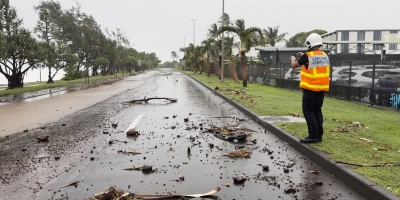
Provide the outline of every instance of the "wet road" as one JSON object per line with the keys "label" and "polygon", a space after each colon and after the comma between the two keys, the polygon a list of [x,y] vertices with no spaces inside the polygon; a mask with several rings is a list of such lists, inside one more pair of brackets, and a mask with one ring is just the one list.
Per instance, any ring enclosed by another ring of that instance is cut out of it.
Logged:
{"label": "wet road", "polygon": [[[186,76],[176,72],[161,71],[154,76],[146,78],[140,86],[132,88],[83,110],[78,111],[55,122],[31,131],[18,137],[14,136],[3,144],[1,150],[1,180],[4,185],[0,191],[3,197],[16,197],[22,199],[86,199],[113,186],[136,194],[165,194],[170,193],[187,194],[208,192],[218,186],[222,190],[215,195],[215,199],[364,199],[326,171],[315,174],[308,172],[322,168],[296,151],[214,94]],[[204,130],[213,127],[234,127],[241,129],[250,129],[246,141],[242,142],[223,140]],[[163,100],[152,100],[145,104],[124,104],[124,102],[145,97],[165,97],[179,99],[174,103]],[[245,149],[251,152],[250,158],[229,158],[228,154],[239,149]],[[155,170],[149,173],[139,171],[129,171],[124,169],[144,166],[149,165]],[[134,137],[127,137],[125,131],[133,127],[141,134]],[[38,142],[36,136],[49,135],[49,142]],[[247,178],[244,182],[234,183],[233,177],[240,175]],[[77,186],[61,187],[79,181]],[[264,170],[261,165],[268,166],[269,170]],[[179,179],[179,174],[185,177],[183,181]],[[138,153],[134,155],[127,152]]]}

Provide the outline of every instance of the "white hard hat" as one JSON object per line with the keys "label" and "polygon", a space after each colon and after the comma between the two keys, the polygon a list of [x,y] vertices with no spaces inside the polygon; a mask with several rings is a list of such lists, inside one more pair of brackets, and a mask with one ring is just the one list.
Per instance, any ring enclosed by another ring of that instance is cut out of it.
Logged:
{"label": "white hard hat", "polygon": [[322,39],[320,35],[316,33],[313,33],[309,35],[306,39],[305,43],[308,49],[310,49],[316,46],[324,44],[322,43]]}

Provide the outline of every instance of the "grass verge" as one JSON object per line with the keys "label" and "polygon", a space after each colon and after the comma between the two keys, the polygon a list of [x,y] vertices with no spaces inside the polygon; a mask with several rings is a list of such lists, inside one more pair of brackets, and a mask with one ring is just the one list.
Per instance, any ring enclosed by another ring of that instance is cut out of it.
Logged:
{"label": "grass verge", "polygon": [[[23,88],[8,89],[4,88],[3,90],[0,90],[0,97],[2,96],[15,95],[29,92],[33,92],[51,88],[63,87],[76,84],[82,84],[86,83],[84,78],[80,79],[72,80],[68,81],[60,80],[56,80],[54,83],[48,84],[45,82],[35,82],[25,83]],[[101,81],[116,79],[128,76],[128,74],[116,74],[118,75],[100,76],[93,76],[89,78],[89,83],[95,83]]]}
{"label": "grass verge", "polygon": [[[322,143],[312,144],[314,147],[327,154],[331,160],[363,165],[365,167],[348,166],[357,172],[398,196],[400,196],[400,152],[400,132],[398,129],[398,120],[399,112],[394,110],[381,109],[333,98],[325,97],[323,108],[324,122],[324,135]],[[261,116],[303,115],[301,109],[302,93],[297,91],[292,91],[265,85],[251,83],[244,89],[241,83],[235,83],[232,79],[226,78],[222,84],[216,75],[209,77],[205,74],[189,72],[183,72],[203,83],[211,88],[218,88],[219,92],[251,110]],[[276,123],[285,130],[299,138],[307,136],[307,127],[305,123],[284,123]],[[385,165],[377,167],[366,166],[376,164]]]}

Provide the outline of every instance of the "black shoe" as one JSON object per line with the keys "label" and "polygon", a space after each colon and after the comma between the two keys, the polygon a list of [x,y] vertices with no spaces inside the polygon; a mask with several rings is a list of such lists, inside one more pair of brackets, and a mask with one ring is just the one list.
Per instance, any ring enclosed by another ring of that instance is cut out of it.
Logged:
{"label": "black shoe", "polygon": [[307,137],[303,139],[300,139],[300,143],[317,143],[322,141],[322,139],[318,138],[311,138]]}

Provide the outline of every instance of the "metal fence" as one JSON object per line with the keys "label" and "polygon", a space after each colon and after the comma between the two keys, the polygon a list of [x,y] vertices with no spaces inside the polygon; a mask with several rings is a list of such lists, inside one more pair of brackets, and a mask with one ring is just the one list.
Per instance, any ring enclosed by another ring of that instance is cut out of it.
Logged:
{"label": "metal fence", "polygon": [[[378,79],[378,77],[371,76],[371,88],[363,87],[354,87],[350,85],[336,85],[332,80],[332,74],[331,77],[330,91],[327,92],[327,96],[340,99],[368,104],[372,106],[380,106],[389,108],[400,109],[400,92],[395,91],[383,90],[378,89],[375,84]],[[300,91],[299,84],[299,80],[289,80],[284,78],[289,69],[291,68],[289,63],[279,63],[257,64],[247,63],[247,78],[248,82],[262,84],[292,90],[296,90]],[[337,66],[349,66],[350,71],[361,65],[367,65],[375,67],[379,65],[397,65],[390,62],[373,61],[363,60],[339,60],[331,59],[331,69]],[[231,77],[231,74],[228,63],[224,67],[224,77]],[[240,63],[238,63],[235,68],[237,74],[239,79],[242,79],[242,76]],[[218,76],[219,74],[219,69],[216,64],[212,68],[212,73]]]}

